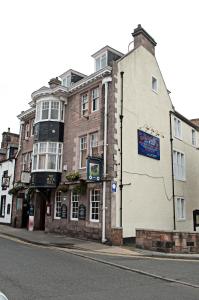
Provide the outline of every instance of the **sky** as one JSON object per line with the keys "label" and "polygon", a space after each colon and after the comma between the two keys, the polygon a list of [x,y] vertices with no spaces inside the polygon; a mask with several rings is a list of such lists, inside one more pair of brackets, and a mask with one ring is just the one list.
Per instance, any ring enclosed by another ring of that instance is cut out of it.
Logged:
{"label": "sky", "polygon": [[94,72],[94,63],[91,55],[104,46],[108,45],[123,53],[127,53],[129,44],[132,40],[131,34],[139,23],[157,42],[156,51],[156,56],[167,87],[171,92],[171,98],[175,109],[189,119],[199,117],[199,98],[198,94],[199,78],[198,74],[199,66],[199,41],[198,32],[199,24],[197,0],[186,1],[182,0],[125,0],[121,1],[115,0],[77,0],[73,1],[63,0],[1,0],[0,5],[0,95],[1,102],[0,115],[0,134],[9,127],[13,133],[19,133],[19,121],[16,115],[29,108],[28,104],[31,100],[31,93],[48,83],[51,78],[58,76],[71,68],[88,75]]}

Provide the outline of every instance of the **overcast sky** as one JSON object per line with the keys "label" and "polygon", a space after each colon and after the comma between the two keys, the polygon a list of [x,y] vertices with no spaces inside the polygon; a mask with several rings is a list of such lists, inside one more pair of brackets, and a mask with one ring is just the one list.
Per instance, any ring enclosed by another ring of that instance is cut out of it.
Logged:
{"label": "overcast sky", "polygon": [[16,116],[22,111],[29,108],[28,103],[31,99],[31,93],[44,85],[52,78],[60,75],[71,68],[88,75],[94,72],[94,64],[91,55],[102,47],[108,45],[124,53],[127,53],[128,45],[132,38],[131,34],[138,24],[142,25],[145,29],[157,42],[156,51],[156,56],[166,84],[171,93],[171,99],[176,109],[188,118],[194,118],[199,117],[199,98],[198,94],[199,78],[198,74],[199,66],[199,37],[198,33],[199,23],[197,0],[184,1],[172,0],[142,0],[125,0],[121,1],[113,0],[77,0],[73,1],[63,0],[2,0],[0,4],[0,26],[1,30],[0,37],[1,41],[0,48],[0,87],[1,97],[0,120],[0,133],[10,127],[12,132],[19,133],[19,121]]}

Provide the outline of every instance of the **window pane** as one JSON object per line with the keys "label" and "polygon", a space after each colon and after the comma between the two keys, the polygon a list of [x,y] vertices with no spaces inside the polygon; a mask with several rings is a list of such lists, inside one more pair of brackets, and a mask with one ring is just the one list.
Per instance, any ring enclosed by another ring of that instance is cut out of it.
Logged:
{"label": "window pane", "polygon": [[48,151],[48,152],[53,153],[57,153],[57,143],[55,142],[49,142]]}
{"label": "window pane", "polygon": [[82,96],[81,101],[81,114],[84,115],[88,112],[88,95],[86,94]]}
{"label": "window pane", "polygon": [[99,221],[100,205],[100,191],[98,190],[92,190],[91,192],[90,209],[90,216],[91,220],[95,221]]}
{"label": "window pane", "polygon": [[55,119],[58,120],[59,105],[59,102],[57,101],[51,101],[51,113],[50,117],[51,119]]}
{"label": "window pane", "polygon": [[97,111],[99,108],[99,89],[97,88],[93,90],[92,91],[92,111]]}
{"label": "window pane", "polygon": [[56,192],[55,199],[55,217],[59,218],[60,216],[61,218],[61,192]]}
{"label": "window pane", "polygon": [[46,154],[42,155],[39,155],[39,164],[38,169],[45,169],[46,155]]}
{"label": "window pane", "polygon": [[104,54],[103,56],[102,54],[101,61],[101,68],[104,68],[106,65],[106,54]]}
{"label": "window pane", "polygon": [[49,102],[48,101],[44,101],[43,103],[42,101],[42,120],[47,119],[48,119],[49,106]]}
{"label": "window pane", "polygon": [[100,57],[96,59],[96,71],[100,70]]}
{"label": "window pane", "polygon": [[72,192],[71,205],[71,219],[78,219],[78,215],[79,199],[79,194],[76,192]]}
{"label": "window pane", "polygon": [[36,170],[37,168],[37,155],[34,155],[33,158],[33,170]]}
{"label": "window pane", "polygon": [[40,147],[39,152],[41,153],[45,153],[47,149],[47,143],[45,142],[46,143],[42,143],[44,142],[40,143]]}
{"label": "window pane", "polygon": [[56,155],[54,154],[49,154],[48,157],[48,164],[47,169],[52,169],[52,170],[56,169]]}

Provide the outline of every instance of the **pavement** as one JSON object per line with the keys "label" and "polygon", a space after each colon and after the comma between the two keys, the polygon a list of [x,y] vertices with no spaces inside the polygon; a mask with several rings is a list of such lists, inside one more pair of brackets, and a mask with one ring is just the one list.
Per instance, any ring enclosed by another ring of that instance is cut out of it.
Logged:
{"label": "pavement", "polygon": [[65,235],[56,233],[48,233],[44,231],[29,231],[23,228],[14,228],[10,226],[6,225],[0,224],[0,235],[9,237],[14,238],[27,243],[48,247],[54,247],[61,248],[70,249],[88,252],[92,252],[100,254],[118,255],[131,257],[151,257],[162,258],[185,259],[191,260],[189,259],[199,260],[199,254],[175,254],[158,252],[146,250],[139,249],[135,247],[135,245],[114,246],[110,246],[102,243],[84,239],[74,238],[70,236]]}

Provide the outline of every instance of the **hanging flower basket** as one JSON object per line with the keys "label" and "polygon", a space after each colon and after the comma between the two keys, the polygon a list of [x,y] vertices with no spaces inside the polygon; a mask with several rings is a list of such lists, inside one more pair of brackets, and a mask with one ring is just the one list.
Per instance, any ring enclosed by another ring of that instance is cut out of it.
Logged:
{"label": "hanging flower basket", "polygon": [[57,191],[62,191],[60,192],[66,193],[68,190],[68,186],[64,184],[60,184],[57,188]]}
{"label": "hanging flower basket", "polygon": [[86,182],[82,181],[81,180],[79,185],[78,183],[73,189],[73,191],[74,191],[81,195],[85,195],[87,190],[87,186]]}
{"label": "hanging flower basket", "polygon": [[15,184],[13,188],[8,191],[8,194],[13,195],[17,195],[19,191],[24,190],[26,187],[26,185],[20,182],[19,182]]}
{"label": "hanging flower basket", "polygon": [[66,179],[69,181],[76,181],[80,179],[80,173],[78,172],[71,172],[66,175]]}

